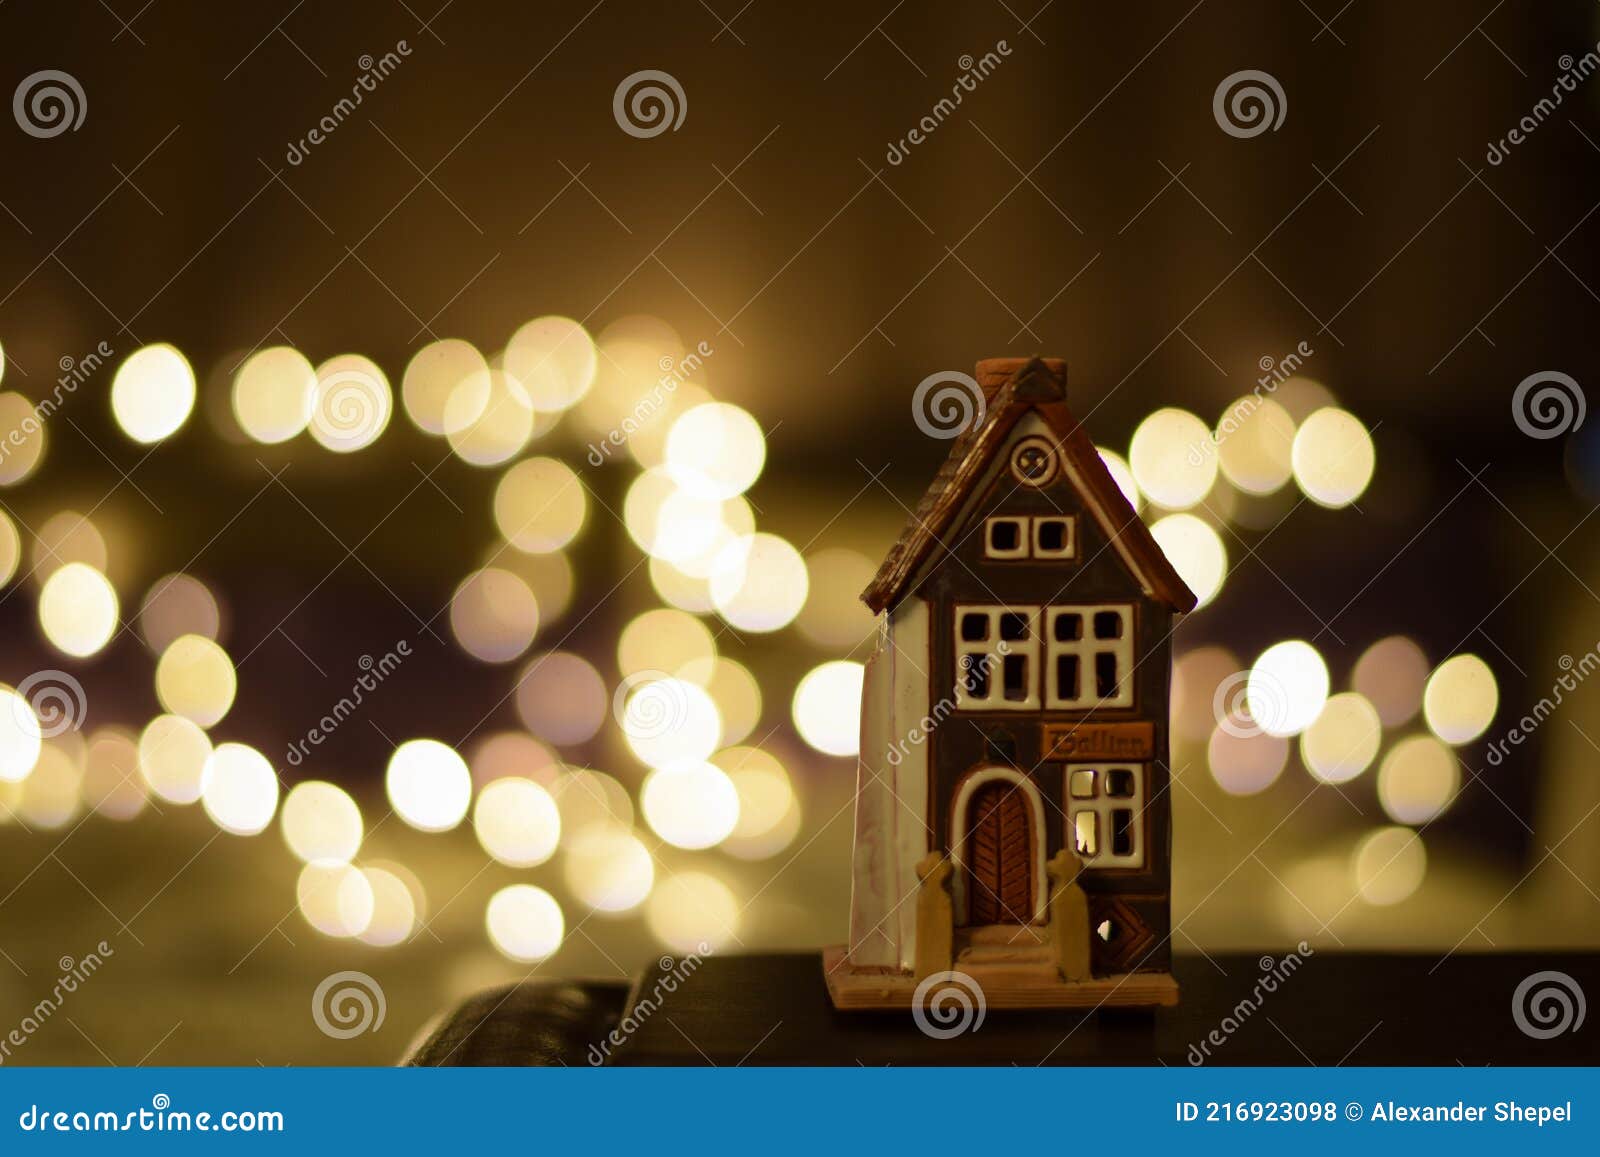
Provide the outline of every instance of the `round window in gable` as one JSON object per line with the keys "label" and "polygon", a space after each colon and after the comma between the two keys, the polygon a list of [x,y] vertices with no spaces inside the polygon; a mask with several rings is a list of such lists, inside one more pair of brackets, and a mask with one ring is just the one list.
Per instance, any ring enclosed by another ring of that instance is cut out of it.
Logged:
{"label": "round window in gable", "polygon": [[1010,467],[1013,477],[1022,484],[1037,487],[1044,487],[1055,479],[1059,471],[1059,460],[1056,448],[1049,439],[1038,435],[1025,438],[1018,442],[1011,453]]}

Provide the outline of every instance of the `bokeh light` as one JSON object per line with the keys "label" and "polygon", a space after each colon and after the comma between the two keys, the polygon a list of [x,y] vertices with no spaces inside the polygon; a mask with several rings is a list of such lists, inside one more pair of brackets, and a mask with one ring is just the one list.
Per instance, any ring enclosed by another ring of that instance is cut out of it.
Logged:
{"label": "bokeh light", "polygon": [[515,692],[516,709],[524,725],[535,735],[557,746],[566,746],[585,742],[597,732],[604,720],[609,700],[605,683],[594,666],[581,656],[568,652],[548,652],[532,659],[522,670]]}
{"label": "bokeh light", "polygon": [[58,570],[69,563],[81,563],[101,572],[107,571],[109,555],[103,535],[91,519],[74,511],[62,511],[53,515],[38,527],[32,550],[32,577],[42,584]]}
{"label": "bokeh light", "polygon": [[548,861],[555,853],[561,834],[560,813],[552,796],[543,786],[527,778],[509,777],[495,780],[481,790],[473,810],[473,825],[479,843],[492,858],[511,867],[533,867]]}
{"label": "bokeh light", "polygon": [[1228,563],[1226,547],[1215,529],[1192,514],[1178,513],[1161,518],[1148,529],[1176,571],[1197,598],[1196,609],[1210,603],[1220,591],[1227,572]]}
{"label": "bokeh light", "polygon": [[742,493],[758,478],[765,463],[766,448],[765,439],[758,423],[747,411],[730,404],[717,402],[699,405],[687,410],[673,422],[666,443],[666,467],[669,474],[687,492],[701,498],[726,499]]}
{"label": "bokeh light", "polygon": [[184,423],[193,409],[196,393],[195,376],[189,363],[175,347],[164,343],[141,347],[123,361],[114,375],[111,390],[113,414],[120,428],[131,438],[140,443],[153,443],[174,434]]}
{"label": "bokeh light", "polygon": [[1322,710],[1329,693],[1329,674],[1322,656],[1308,642],[1289,640],[1274,645],[1258,656],[1251,668],[1247,686],[1247,702],[1251,718],[1266,734],[1283,737],[1296,735],[1310,725]]}
{"label": "bokeh light", "polygon": [[1284,738],[1266,733],[1240,732],[1220,724],[1212,731],[1207,750],[1209,768],[1218,785],[1230,795],[1249,796],[1264,791],[1279,779],[1286,765],[1289,753],[1289,742]]}
{"label": "bokeh light", "polygon": [[0,485],[11,486],[25,480],[37,467],[45,451],[46,439],[44,424],[36,412],[34,403],[24,395],[14,392],[0,393],[0,430],[6,431],[6,453],[0,457]]}
{"label": "bokeh light", "polygon": [[305,781],[295,786],[283,801],[280,823],[286,843],[297,858],[308,864],[340,864],[353,860],[360,848],[364,833],[364,824],[358,804],[344,789],[324,781]]}
{"label": "bokeh light", "polygon": [[538,457],[520,461],[504,473],[496,487],[493,503],[493,515],[501,535],[517,549],[530,553],[546,553],[561,549],[573,540],[582,528],[586,516],[588,500],[586,488],[569,466],[554,458]]}
{"label": "bokeh light", "polygon": [[846,660],[836,660],[821,664],[806,674],[797,686],[792,703],[792,715],[802,738],[812,747],[826,755],[853,756],[859,751],[860,713],[864,668],[862,664]]}
{"label": "bokeh light", "polygon": [[1361,774],[1375,760],[1382,738],[1382,721],[1370,701],[1356,691],[1329,696],[1320,714],[1300,735],[1300,751],[1302,760],[1313,777],[1325,783],[1337,784],[1346,782]]}
{"label": "bokeh light", "polygon": [[622,629],[617,646],[618,669],[624,677],[651,671],[673,673],[689,664],[714,658],[717,651],[712,634],[703,621],[690,614],[675,609],[661,608],[639,614]]}
{"label": "bokeh light", "polygon": [[0,683],[0,782],[18,783],[29,776],[39,759],[42,742],[42,733],[38,718],[27,700],[12,687]]}
{"label": "bokeh light", "polygon": [[224,718],[233,704],[237,687],[236,674],[231,660],[223,648],[209,638],[191,634],[176,639],[162,654],[156,668],[156,690],[158,699],[168,713],[184,716],[205,728],[213,727]]}
{"label": "bokeh light", "polygon": [[0,511],[0,587],[11,581],[22,561],[23,553],[21,538],[14,522],[4,511]]}
{"label": "bokeh light", "polygon": [[182,635],[191,634],[214,640],[220,636],[220,611],[215,597],[202,581],[187,574],[173,573],[160,578],[149,589],[139,611],[139,628],[145,640],[154,652],[160,654]]}
{"label": "bokeh light", "polygon": [[1454,800],[1460,785],[1460,763],[1453,749],[1433,736],[1417,735],[1400,741],[1383,757],[1378,776],[1379,800],[1386,814],[1397,823],[1416,825],[1426,824],[1442,814]]}
{"label": "bokeh light", "polygon": [[598,367],[598,355],[593,341],[581,323],[565,317],[547,316],[532,320],[518,329],[507,344],[504,356],[505,371],[520,383],[535,410],[545,413],[561,412],[578,403],[594,384]]}
{"label": "bokeh light", "polygon": [[491,942],[504,956],[522,963],[535,963],[546,959],[559,948],[565,934],[565,920],[559,904],[548,892],[534,885],[514,884],[500,890],[491,897],[486,911],[486,925]]}
{"label": "bokeh light", "polygon": [[454,829],[465,816],[470,802],[472,786],[469,770],[460,755],[447,745],[432,739],[413,739],[400,744],[391,755],[386,772],[386,793],[397,815],[410,826],[424,832],[441,832]]}
{"label": "bokeh light", "polygon": [[714,846],[733,832],[739,817],[739,796],[731,780],[721,768],[710,762],[684,761],[658,767],[647,776],[641,789],[641,805],[644,816],[651,829],[666,842],[680,848],[698,850]]}
{"label": "bokeh light", "polygon": [[686,679],[641,675],[620,687],[622,707],[619,719],[628,746],[641,761],[656,768],[683,761],[704,762],[719,745],[722,731],[720,713],[707,691]]}
{"label": "bokeh light", "polygon": [[253,440],[266,444],[281,443],[299,434],[311,422],[317,403],[317,375],[310,362],[299,351],[280,345],[262,350],[253,355],[240,367],[233,384],[232,410],[239,427]]}
{"label": "bokeh light", "polygon": [[363,942],[378,947],[387,947],[402,943],[412,935],[419,917],[418,891],[420,887],[412,876],[409,880],[393,867],[369,865],[362,869],[372,893],[373,913],[367,928],[358,935]]}
{"label": "bokeh light", "polygon": [[1182,738],[1194,741],[1206,741],[1217,723],[1216,691],[1223,681],[1240,671],[1240,662],[1233,653],[1220,646],[1206,646],[1180,655],[1174,664],[1171,691],[1171,713],[1174,730]]}
{"label": "bokeh light", "polygon": [[1445,742],[1458,745],[1472,741],[1482,735],[1492,721],[1498,708],[1499,692],[1494,673],[1480,657],[1470,654],[1450,656],[1436,668],[1426,683],[1423,699],[1423,713],[1429,729]]}
{"label": "bokeh light", "polygon": [[742,908],[736,896],[726,883],[705,872],[689,870],[662,880],[650,895],[646,908],[646,923],[655,937],[670,948],[683,953],[703,953],[719,950],[737,941]]}
{"label": "bokeh light", "polygon": [[809,582],[804,560],[794,547],[777,535],[763,532],[733,540],[719,552],[711,574],[710,589],[716,610],[731,626],[743,631],[768,632],[780,629],[793,621],[806,600]]}
{"label": "bokeh light", "polygon": [[1422,705],[1423,691],[1431,668],[1419,644],[1404,636],[1390,636],[1379,640],[1366,649],[1357,661],[1352,674],[1352,688],[1372,702],[1385,726],[1391,728],[1403,726],[1416,716]]}
{"label": "bokeh light", "polygon": [[305,865],[298,876],[296,890],[298,909],[309,924],[323,934],[338,938],[356,937],[365,932],[372,922],[375,911],[375,895],[370,879],[363,871],[349,864],[334,862],[313,862]]}
{"label": "bokeh light", "polygon": [[1287,483],[1292,474],[1292,448],[1296,430],[1294,421],[1279,402],[1248,395],[1234,402],[1222,415],[1216,430],[1216,446],[1221,472],[1237,488],[1249,494],[1263,495],[1274,493]]}
{"label": "bokeh light", "polygon": [[467,378],[453,389],[446,403],[444,415],[445,433],[454,452],[465,462],[480,467],[494,466],[508,461],[522,451],[532,436],[534,425],[534,412],[521,386],[501,371],[490,370],[486,395],[477,377]]}
{"label": "bokeh light", "polygon": [[95,654],[109,642],[117,630],[119,606],[116,592],[104,574],[86,563],[74,562],[61,567],[46,580],[39,596],[38,617],[44,636],[59,650],[74,657],[83,658]]}
{"label": "bokeh light", "polygon": [[871,635],[876,626],[876,617],[858,597],[874,577],[877,567],[865,554],[846,548],[827,548],[805,556],[805,563],[809,576],[807,597],[795,621],[796,628],[809,641],[823,648],[852,648]]}
{"label": "bokeh light", "polygon": [[309,427],[312,438],[325,448],[340,453],[357,451],[374,443],[388,426],[393,408],[392,389],[382,370],[368,358],[354,354],[343,354],[327,360],[316,368],[316,393]]}
{"label": "bokeh light", "polygon": [[615,777],[588,768],[577,768],[564,771],[549,788],[559,808],[564,836],[591,828],[612,827],[626,830],[632,827],[634,818],[632,800],[627,790]]}
{"label": "bokeh light", "polygon": [[1293,474],[1302,491],[1317,504],[1332,508],[1345,507],[1358,499],[1371,481],[1375,465],[1375,453],[1370,435],[1358,418],[1344,410],[1328,406],[1313,413],[1302,422],[1294,438],[1292,452]]}
{"label": "bokeh light", "polygon": [[563,865],[563,879],[567,887],[581,903],[599,912],[618,914],[634,909],[646,899],[655,883],[654,861],[643,843],[625,827],[608,824],[589,825],[567,839]]}
{"label": "bokeh light", "polygon": [[470,575],[458,586],[452,598],[449,615],[453,636],[467,653],[484,662],[497,663],[508,662],[522,655],[532,643],[540,623],[539,605],[532,591],[524,580],[512,572],[497,568],[485,568]]}
{"label": "bokeh light", "polygon": [[97,732],[88,740],[83,765],[82,794],[86,806],[98,814],[117,821],[128,821],[138,817],[147,803],[146,786],[140,774],[137,744],[131,735],[117,728],[107,728]]}
{"label": "bokeh light", "polygon": [[1148,416],[1136,429],[1130,446],[1129,465],[1140,489],[1157,505],[1174,510],[1186,509],[1200,502],[1214,484],[1218,467],[1211,431],[1202,420],[1188,411],[1165,407]]}
{"label": "bokeh light", "polygon": [[[446,407],[453,393],[461,386],[464,392],[458,406],[462,410],[461,419],[467,422],[476,420],[489,397],[489,366],[482,354],[471,343],[458,339],[444,339],[424,345],[410,360],[403,374],[401,392],[403,406],[410,420],[421,430],[432,435],[446,434]],[[482,399],[475,412],[468,402],[475,396]]]}
{"label": "bokeh light", "polygon": [[1397,904],[1413,895],[1420,886],[1426,873],[1427,856],[1420,836],[1409,828],[1394,826],[1379,829],[1366,836],[1357,847],[1352,859],[1352,869],[1359,895],[1368,903],[1379,907]]}
{"label": "bokeh light", "polygon": [[179,715],[165,714],[152,719],[141,733],[138,744],[138,756],[140,770],[151,790],[162,799],[172,803],[191,804],[201,799],[204,770],[212,752],[211,741],[202,728],[192,720]]}
{"label": "bokeh light", "polygon": [[761,687],[748,669],[736,661],[723,657],[696,659],[682,666],[677,674],[706,688],[716,705],[722,720],[721,744],[730,745],[742,742],[759,723],[762,707]]}
{"label": "bokeh light", "polygon": [[218,827],[232,834],[246,836],[258,834],[270,824],[277,808],[280,783],[271,764],[263,754],[248,745],[235,742],[226,742],[217,746],[208,758],[202,777],[201,801],[204,809]]}

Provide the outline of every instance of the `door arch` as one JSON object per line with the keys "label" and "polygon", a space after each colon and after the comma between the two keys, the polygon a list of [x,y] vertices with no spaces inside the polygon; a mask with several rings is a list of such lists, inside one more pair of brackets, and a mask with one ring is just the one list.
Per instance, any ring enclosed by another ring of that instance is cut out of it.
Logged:
{"label": "door arch", "polygon": [[958,786],[952,809],[952,860],[957,870],[953,874],[957,921],[962,924],[1035,923],[1044,920],[1046,892],[1043,801],[1036,786],[1024,775],[1011,767],[983,767],[968,774]]}

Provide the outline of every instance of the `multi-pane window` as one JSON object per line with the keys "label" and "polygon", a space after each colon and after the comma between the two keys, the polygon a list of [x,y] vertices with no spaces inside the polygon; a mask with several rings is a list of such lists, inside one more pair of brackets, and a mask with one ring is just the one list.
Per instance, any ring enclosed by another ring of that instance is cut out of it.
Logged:
{"label": "multi-pane window", "polygon": [[1131,605],[1052,606],[1045,611],[1045,708],[1050,709],[1091,709],[1099,707],[1125,707],[1133,705],[1133,614]]}
{"label": "multi-pane window", "polygon": [[956,707],[963,710],[1038,710],[1040,705],[1037,671],[1039,654],[1039,606],[961,606],[955,610]]}
{"label": "multi-pane window", "polygon": [[1096,868],[1137,868],[1145,865],[1145,766],[1141,764],[1065,764],[1067,807],[1067,837],[1086,866]]}
{"label": "multi-pane window", "polygon": [[1070,515],[1039,515],[1035,516],[999,516],[988,518],[985,523],[984,553],[987,558],[1002,560],[1029,559],[1056,560],[1077,558],[1077,517]]}

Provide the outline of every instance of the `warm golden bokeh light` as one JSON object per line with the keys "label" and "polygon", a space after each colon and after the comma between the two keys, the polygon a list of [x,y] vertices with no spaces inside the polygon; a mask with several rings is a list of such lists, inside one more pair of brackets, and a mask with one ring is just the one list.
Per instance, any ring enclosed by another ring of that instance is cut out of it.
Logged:
{"label": "warm golden bokeh light", "polygon": [[32,577],[41,584],[62,567],[70,563],[82,563],[103,573],[108,569],[109,554],[104,537],[91,519],[74,511],[62,511],[53,515],[38,527],[32,547]]}
{"label": "warm golden bokeh light", "polygon": [[521,386],[501,371],[491,370],[488,376],[487,395],[476,377],[465,379],[453,389],[446,403],[444,414],[445,433],[454,452],[466,463],[482,467],[495,466],[510,460],[522,451],[534,432],[534,412]]}
{"label": "warm golden bokeh light", "polygon": [[598,355],[593,341],[580,322],[560,316],[546,316],[532,320],[518,329],[507,344],[504,356],[505,371],[520,383],[535,410],[545,413],[557,413],[577,404],[588,392],[594,383],[598,366]]}
{"label": "warm golden bokeh light", "polygon": [[421,888],[390,867],[368,865],[362,869],[373,895],[373,914],[367,928],[359,934],[360,941],[376,947],[388,947],[402,943],[410,938],[418,922],[419,908],[413,886]]}
{"label": "warm golden bokeh light", "polygon": [[117,630],[119,607],[116,592],[104,574],[86,563],[74,562],[61,567],[45,581],[38,600],[38,617],[44,636],[61,652],[80,659],[95,654],[109,642]]}
{"label": "warm golden bokeh light", "polygon": [[59,739],[43,743],[31,774],[20,785],[20,795],[13,809],[16,817],[28,828],[53,830],[65,827],[79,814],[82,805],[81,792],[83,773],[82,756],[73,754]]}
{"label": "warm golden bokeh light", "polygon": [[[469,342],[459,339],[445,339],[425,345],[411,358],[403,374],[401,390],[402,404],[410,420],[421,430],[432,435],[446,434],[446,409],[452,395],[459,386],[464,390],[458,404],[459,419],[469,424],[479,417],[489,398],[489,365],[481,353]],[[475,410],[471,403],[473,399],[480,401]]]}
{"label": "warm golden bokeh light", "polygon": [[225,717],[233,703],[237,688],[236,674],[231,660],[224,649],[209,638],[192,634],[177,638],[162,654],[156,669],[156,694],[167,713],[184,716],[205,728],[213,727]]}
{"label": "warm golden bokeh light", "polygon": [[1300,735],[1300,751],[1302,760],[1313,777],[1325,783],[1337,784],[1346,782],[1361,774],[1375,760],[1382,738],[1382,724],[1377,711],[1365,697],[1355,691],[1330,696],[1317,718]]}
{"label": "warm golden bokeh light", "polygon": [[757,633],[778,630],[792,622],[805,602],[810,584],[804,561],[798,551],[784,539],[774,534],[762,532],[736,539],[721,550],[713,566],[710,582],[711,596],[718,612],[735,629]]}
{"label": "warm golden bokeh light", "polygon": [[14,522],[4,511],[0,511],[0,586],[7,585],[16,574],[22,560],[23,552],[21,537]]}
{"label": "warm golden bokeh light", "polygon": [[795,621],[796,629],[811,642],[825,648],[853,648],[869,637],[876,628],[876,618],[859,597],[876,573],[877,565],[863,553],[846,548],[827,548],[806,556],[805,563],[809,578],[807,597]]}
{"label": "warm golden bokeh light", "polygon": [[125,359],[115,373],[111,388],[112,410],[118,425],[128,436],[141,443],[153,443],[174,434],[184,423],[193,409],[196,393],[195,375],[186,358],[173,346],[164,343],[141,347]]}
{"label": "warm golden bokeh light", "polygon": [[520,868],[534,867],[547,861],[554,855],[561,836],[561,822],[559,810],[549,790],[530,779],[510,777],[495,780],[483,787],[474,806],[473,825],[479,843],[489,855],[502,864]]}
{"label": "warm golden bokeh light", "polygon": [[646,908],[646,923],[657,939],[677,952],[703,954],[737,943],[742,907],[734,893],[724,882],[705,872],[690,870],[663,879],[650,895]]}
{"label": "warm golden bokeh light", "polygon": [[327,449],[340,453],[357,451],[374,443],[387,427],[393,410],[393,397],[390,385],[381,368],[368,358],[353,353],[330,358],[317,367],[315,399],[309,429],[314,440]]}
{"label": "warm golden bokeh light", "polygon": [[311,364],[300,352],[280,345],[259,351],[242,364],[234,380],[232,399],[233,414],[240,428],[253,440],[266,444],[280,443],[296,436],[310,424],[317,402],[317,375]]}
{"label": "warm golden bokeh light", "polygon": [[487,568],[471,574],[458,586],[452,598],[449,615],[452,632],[460,646],[473,657],[488,663],[509,662],[523,654],[532,643],[540,622],[539,606],[531,589],[517,574],[498,568]]}
{"label": "warm golden bokeh light", "polygon": [[424,832],[443,832],[455,828],[466,814],[471,799],[472,781],[466,762],[450,747],[433,739],[415,739],[400,744],[391,755],[386,772],[387,796],[397,815],[410,826]]}
{"label": "warm golden bokeh light", "polygon": [[655,880],[654,862],[647,848],[627,827],[611,824],[594,824],[575,832],[566,842],[563,866],[563,879],[568,889],[585,906],[604,913],[623,913],[636,908],[649,895]]}
{"label": "warm golden bokeh light", "polygon": [[1356,663],[1352,675],[1352,688],[1371,701],[1385,726],[1391,728],[1402,726],[1414,718],[1421,708],[1424,688],[1431,669],[1425,655],[1417,643],[1405,636],[1390,636],[1379,640],[1366,649]]}
{"label": "warm golden bokeh light", "polygon": [[308,864],[341,864],[353,860],[360,848],[364,834],[364,824],[358,804],[345,790],[333,784],[320,781],[305,781],[295,786],[283,801],[280,823],[286,843],[297,858]]}
{"label": "warm golden bokeh light", "polygon": [[759,723],[762,707],[762,698],[759,684],[749,670],[736,661],[721,656],[714,659],[698,659],[684,665],[677,672],[679,676],[706,688],[718,708],[723,723],[721,743],[730,745],[742,742]]}
{"label": "warm golden bokeh light", "polygon": [[863,664],[852,661],[837,660],[821,664],[806,674],[797,686],[791,705],[793,720],[803,739],[812,747],[826,755],[853,756],[859,751],[860,705],[864,674]]}
{"label": "warm golden bokeh light", "polygon": [[499,951],[510,959],[522,963],[536,963],[552,955],[560,946],[565,934],[565,921],[560,906],[548,892],[533,885],[515,884],[501,889],[490,899],[486,913],[486,925],[490,940]]}
{"label": "warm golden bokeh light", "polygon": [[548,788],[559,807],[563,837],[593,827],[610,827],[631,828],[634,821],[633,803],[628,791],[615,777],[587,768],[564,770]]}
{"label": "warm golden bokeh light", "polygon": [[312,927],[326,935],[338,938],[356,938],[368,929],[375,915],[375,898],[371,881],[363,871],[349,864],[334,862],[311,862],[303,867],[297,880],[296,894],[299,911]]}
{"label": "warm golden bokeh light", "polygon": [[1344,410],[1328,406],[1313,413],[1302,422],[1294,438],[1292,452],[1293,473],[1300,488],[1313,502],[1332,508],[1345,507],[1358,499],[1371,481],[1375,466],[1375,452],[1370,435],[1358,418]]}
{"label": "warm golden bokeh light", "polygon": [[617,659],[619,672],[625,677],[652,671],[672,673],[695,661],[708,661],[716,656],[716,646],[709,628],[697,617],[676,609],[659,608],[639,614],[623,628],[618,642]]}
{"label": "warm golden bokeh light", "polygon": [[1247,395],[1237,400],[1224,411],[1216,429],[1216,451],[1221,472],[1237,488],[1247,493],[1261,495],[1274,493],[1287,483],[1292,475],[1292,448],[1296,430],[1294,420],[1277,401]]}
{"label": "warm golden bokeh light", "polygon": [[1288,737],[1298,734],[1311,724],[1321,712],[1328,696],[1330,681],[1326,664],[1314,647],[1302,640],[1289,640],[1273,645],[1257,657],[1251,669],[1247,686],[1247,701],[1251,718],[1257,726],[1270,735]]}
{"label": "warm golden bokeh light", "polygon": [[1447,743],[1458,745],[1470,742],[1482,735],[1494,718],[1499,702],[1498,686],[1493,672],[1480,657],[1470,654],[1450,656],[1436,668],[1426,683],[1423,699],[1423,713],[1429,729]]}
{"label": "warm golden bokeh light", "polygon": [[559,550],[575,538],[584,524],[588,505],[587,489],[571,468],[555,458],[537,457],[519,462],[504,473],[496,487],[493,503],[493,515],[500,533],[511,545],[524,552],[540,554]]}
{"label": "warm golden bokeh light", "polygon": [[609,705],[609,696],[605,684],[596,668],[581,656],[568,652],[549,652],[533,658],[521,671],[515,693],[517,714],[530,732],[553,745],[566,746],[585,742],[599,730]]}
{"label": "warm golden bokeh light", "polygon": [[[1218,721],[1218,706],[1215,701],[1217,689],[1224,681],[1241,670],[1241,664],[1233,653],[1219,645],[1198,648],[1179,657],[1174,664],[1171,692],[1171,716],[1174,729],[1182,738],[1193,741],[1207,741]],[[1225,711],[1229,705],[1225,702],[1221,705]]]}
{"label": "warm golden bokeh light", "polygon": [[127,821],[136,818],[143,810],[147,801],[146,786],[140,775],[137,745],[132,736],[120,729],[108,728],[95,733],[88,741],[83,766],[82,793],[85,805],[98,814],[114,820]]}
{"label": "warm golden bokeh light", "polygon": [[1192,514],[1178,513],[1163,517],[1150,527],[1150,532],[1177,572],[1195,595],[1197,609],[1211,602],[1221,589],[1227,572],[1228,564],[1226,547],[1215,529]]}
{"label": "warm golden bokeh light", "polygon": [[159,655],[181,636],[191,634],[214,640],[220,636],[220,612],[215,597],[202,581],[187,574],[175,573],[164,576],[151,585],[142,603],[139,614],[139,628],[150,648]]}
{"label": "warm golden bokeh light", "polygon": [[201,800],[205,811],[220,828],[235,835],[249,836],[261,832],[270,824],[277,809],[279,794],[279,780],[270,762],[259,751],[243,743],[227,742],[217,746],[208,758],[202,777]]}
{"label": "warm golden bokeh light", "polygon": [[1148,416],[1135,431],[1128,458],[1131,470],[1142,492],[1155,504],[1171,510],[1187,509],[1200,502],[1212,487],[1217,473],[1217,460],[1210,430],[1195,414],[1177,408],[1164,408]]}
{"label": "warm golden bokeh light", "polygon": [[480,739],[470,751],[467,760],[475,787],[481,788],[500,778],[528,778],[540,783],[552,782],[560,770],[555,754],[540,741],[522,731],[502,731]]}
{"label": "warm golden bokeh light", "polygon": [[40,756],[42,737],[39,721],[28,701],[13,688],[0,683],[0,782],[17,783],[28,777],[33,770]]}
{"label": "warm golden bokeh light", "polygon": [[141,734],[138,745],[139,768],[151,790],[162,799],[176,804],[192,804],[201,798],[204,770],[212,752],[212,742],[199,725],[184,716],[165,714],[152,719]]}
{"label": "warm golden bokeh light", "polygon": [[654,832],[668,843],[680,848],[696,850],[712,847],[732,833],[739,817],[739,796],[731,780],[721,768],[710,762],[684,761],[658,767],[647,776],[641,789],[641,807],[646,821]]}
{"label": "warm golden bokeh light", "polygon": [[1428,823],[1443,813],[1454,800],[1460,786],[1460,763],[1451,746],[1430,735],[1417,735],[1400,741],[1385,756],[1380,766],[1378,777],[1379,800],[1386,814],[1397,823],[1419,826]]}
{"label": "warm golden bokeh light", "polygon": [[765,438],[758,423],[747,411],[727,403],[713,402],[690,408],[673,422],[666,441],[666,467],[669,474],[684,490],[698,497],[722,500],[741,494],[754,483],[764,466],[766,451]]}
{"label": "warm golden bokeh light", "polygon": [[1413,895],[1420,886],[1426,873],[1427,855],[1420,836],[1409,828],[1394,826],[1377,829],[1363,839],[1352,856],[1352,870],[1359,893],[1367,903],[1380,907],[1397,904]]}
{"label": "warm golden bokeh light", "polygon": [[641,761],[656,768],[679,762],[704,762],[720,744],[722,729],[720,714],[714,701],[702,687],[678,677],[654,677],[644,673],[623,684],[619,691],[622,705],[619,721],[628,746]]}
{"label": "warm golden bokeh light", "polygon": [[1208,763],[1214,779],[1226,793],[1236,796],[1250,796],[1265,790],[1278,780],[1286,764],[1290,746],[1286,739],[1267,733],[1251,734],[1232,731],[1219,724],[1212,732],[1208,745]]}

